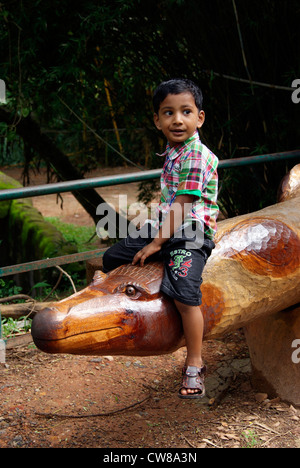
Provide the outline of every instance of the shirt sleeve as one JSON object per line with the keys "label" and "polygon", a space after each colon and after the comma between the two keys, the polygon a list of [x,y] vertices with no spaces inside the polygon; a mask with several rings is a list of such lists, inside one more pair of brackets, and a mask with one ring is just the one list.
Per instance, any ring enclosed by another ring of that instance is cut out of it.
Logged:
{"label": "shirt sleeve", "polygon": [[176,196],[180,195],[185,194],[193,195],[199,198],[201,197],[203,189],[203,174],[202,169],[201,158],[191,155],[183,160],[179,177],[179,181],[177,189]]}

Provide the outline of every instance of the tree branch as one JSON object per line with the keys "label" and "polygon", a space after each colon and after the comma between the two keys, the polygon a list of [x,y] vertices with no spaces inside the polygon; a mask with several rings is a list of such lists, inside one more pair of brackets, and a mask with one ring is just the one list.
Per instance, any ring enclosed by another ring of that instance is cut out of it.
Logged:
{"label": "tree branch", "polygon": [[[54,168],[59,180],[63,181],[83,179],[82,175],[71,163],[69,159],[53,142],[47,135],[42,132],[37,122],[30,115],[25,118],[20,118],[16,124],[14,118],[10,112],[3,107],[0,107],[0,121],[15,126],[17,134],[36,152]],[[99,204],[105,203],[105,200],[98,193],[95,189],[86,189],[72,192],[74,196],[92,218],[96,224],[102,216],[96,215],[96,210]],[[116,231],[118,234],[121,217],[118,212],[115,212],[115,217],[110,223],[116,224]],[[117,221],[114,223],[114,219]]]}

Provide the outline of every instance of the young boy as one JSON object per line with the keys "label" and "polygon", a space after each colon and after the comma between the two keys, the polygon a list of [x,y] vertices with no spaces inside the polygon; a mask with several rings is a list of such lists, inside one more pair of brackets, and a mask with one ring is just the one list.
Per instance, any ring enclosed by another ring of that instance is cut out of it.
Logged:
{"label": "young boy", "polygon": [[213,241],[218,213],[217,199],[218,181],[217,171],[218,159],[200,140],[198,133],[204,122],[205,116],[202,106],[202,91],[192,82],[183,78],[160,83],[153,96],[154,114],[154,123],[167,139],[168,143],[164,154],[165,160],[161,176],[161,200],[157,210],[157,220],[147,220],[140,232],[139,237],[128,237],[116,244],[107,251],[103,258],[104,271],[109,271],[125,263],[139,264],[143,266],[146,260],[164,260],[164,274],[160,290],[173,299],[182,319],[187,351],[186,363],[183,369],[183,381],[179,393],[179,398],[196,398],[203,397],[205,393],[204,380],[205,367],[202,360],[203,320],[201,309],[201,294],[202,272],[214,246]]}

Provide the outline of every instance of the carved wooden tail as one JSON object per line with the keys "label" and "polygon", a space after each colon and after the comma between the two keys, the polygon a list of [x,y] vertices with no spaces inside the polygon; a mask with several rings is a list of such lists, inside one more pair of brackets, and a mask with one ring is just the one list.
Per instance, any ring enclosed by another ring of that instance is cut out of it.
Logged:
{"label": "carved wooden tail", "polygon": [[297,165],[283,181],[279,195],[280,202],[257,212],[226,220],[220,223],[216,239],[216,247],[207,264],[203,277],[203,311],[204,315],[210,316],[210,323],[206,319],[206,337],[214,337],[223,335],[250,322],[263,315],[280,311],[295,304],[300,301],[300,165]]}

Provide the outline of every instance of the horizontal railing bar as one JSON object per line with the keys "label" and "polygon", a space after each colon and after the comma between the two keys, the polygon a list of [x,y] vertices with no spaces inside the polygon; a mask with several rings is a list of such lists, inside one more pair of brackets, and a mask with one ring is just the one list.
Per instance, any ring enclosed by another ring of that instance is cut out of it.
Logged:
{"label": "horizontal railing bar", "polygon": [[[142,171],[133,173],[83,179],[28,187],[24,187],[15,189],[0,190],[0,201],[32,197],[79,190],[123,184],[148,180],[160,177],[161,169],[153,169],[155,170]],[[291,159],[300,158],[300,149],[294,151],[269,154],[224,160],[220,160],[219,165],[220,169],[236,167],[275,161],[280,161]]]}
{"label": "horizontal railing bar", "polygon": [[266,154],[262,155],[245,157],[241,158],[235,158],[224,160],[219,161],[219,168],[227,168],[236,167],[264,163],[287,160],[300,158],[300,150],[294,150],[294,151]]}
{"label": "horizontal railing bar", "polygon": [[107,176],[96,178],[81,179],[77,180],[35,186],[16,189],[9,189],[0,191],[0,201],[13,199],[24,198],[67,192],[107,186],[131,183],[159,177],[161,169],[153,170],[114,176]]}
{"label": "horizontal railing bar", "polygon": [[58,265],[64,265],[94,258],[102,257],[106,249],[104,248],[95,250],[72,254],[40,260],[25,263],[9,266],[4,267],[0,267],[0,277],[16,274],[22,273],[30,271],[39,270],[45,268],[54,267]]}

